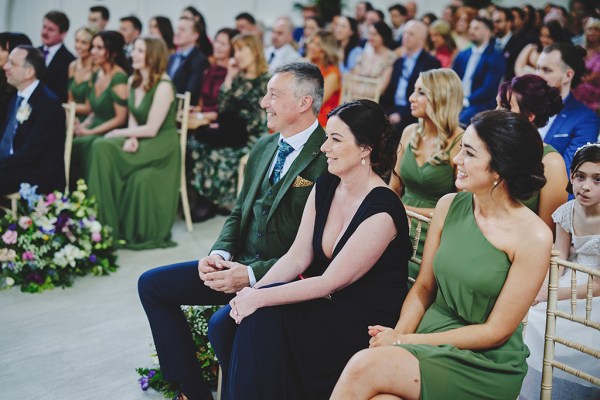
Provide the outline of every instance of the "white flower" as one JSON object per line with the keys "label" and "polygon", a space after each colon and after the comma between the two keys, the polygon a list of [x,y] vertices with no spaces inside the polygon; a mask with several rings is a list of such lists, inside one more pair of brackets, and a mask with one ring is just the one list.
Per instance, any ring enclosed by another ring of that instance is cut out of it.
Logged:
{"label": "white flower", "polygon": [[11,277],[6,277],[5,280],[6,285],[9,287],[13,286],[15,284],[15,280]]}
{"label": "white flower", "polygon": [[96,221],[92,221],[89,227],[90,232],[93,233],[101,233],[102,229],[102,226],[98,221],[94,220]]}
{"label": "white flower", "polygon": [[76,260],[85,258],[85,254],[82,250],[75,246],[71,244],[67,244],[67,245],[56,253],[55,253],[53,261],[59,266],[65,268],[68,264],[72,267],[76,267]]}
{"label": "white flower", "polygon": [[17,121],[21,124],[26,121],[27,121],[30,115],[31,111],[31,106],[26,102],[22,102],[18,110],[17,111],[16,117]]}

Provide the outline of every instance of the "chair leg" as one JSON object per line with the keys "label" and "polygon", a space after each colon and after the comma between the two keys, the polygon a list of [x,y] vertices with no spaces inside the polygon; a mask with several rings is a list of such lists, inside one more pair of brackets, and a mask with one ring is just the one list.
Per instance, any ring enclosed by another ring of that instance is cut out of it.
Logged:
{"label": "chair leg", "polygon": [[187,190],[187,186],[185,173],[181,174],[180,190],[182,205],[185,220],[188,233],[193,231],[190,207],[189,202]]}
{"label": "chair leg", "polygon": [[219,365],[218,377],[217,396],[217,400],[221,400],[222,386],[222,371],[220,366]]}

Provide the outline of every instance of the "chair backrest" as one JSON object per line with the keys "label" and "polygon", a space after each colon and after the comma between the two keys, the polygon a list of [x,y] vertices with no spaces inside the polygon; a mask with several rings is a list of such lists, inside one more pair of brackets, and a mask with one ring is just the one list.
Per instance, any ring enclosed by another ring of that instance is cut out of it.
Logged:
{"label": "chair backrest", "polygon": [[[541,399],[551,400],[553,368],[557,368],[594,384],[600,386],[600,377],[590,375],[571,366],[554,359],[554,351],[556,343],[599,359],[600,364],[600,343],[595,343],[599,347],[594,349],[582,344],[556,336],[556,329],[557,318],[561,319],[561,324],[573,324],[574,328],[594,329],[600,331],[600,321],[591,320],[594,279],[597,286],[600,279],[600,271],[585,266],[560,259],[558,251],[553,250],[550,265],[548,291],[547,314],[541,389]],[[559,267],[565,268],[565,273],[570,274],[571,279],[570,292],[570,313],[558,309],[558,293]],[[585,315],[576,314],[577,299],[578,274],[584,274],[587,278],[585,298]]]}
{"label": "chair backrest", "polygon": [[370,78],[346,73],[343,77],[342,81],[341,104],[352,100],[361,99],[367,99],[375,102],[379,102],[380,95],[382,90],[381,85],[381,79],[377,78]]}
{"label": "chair backrest", "polygon": [[[406,210],[407,218],[408,216],[409,235],[411,239],[412,245],[412,251],[410,260],[416,264],[421,265],[421,260],[417,256],[417,251],[419,243],[421,236],[423,224],[427,224],[427,225],[431,222],[431,218],[422,215],[412,211]],[[411,284],[415,282],[415,278],[409,277],[408,280]],[[415,222],[413,225],[413,221]]]}
{"label": "chair backrest", "polygon": [[62,106],[66,113],[66,132],[64,154],[65,171],[66,185],[65,192],[67,192],[69,187],[70,171],[71,157],[75,123],[76,115],[76,102],[71,102],[69,103],[63,103]]}
{"label": "chair backrest", "polygon": [[185,158],[187,142],[187,136],[189,124],[190,106],[191,98],[191,94],[189,91],[182,94],[176,94],[177,102],[177,111],[176,118],[180,125],[178,131],[180,135],[180,142],[182,161],[182,166],[185,166]]}

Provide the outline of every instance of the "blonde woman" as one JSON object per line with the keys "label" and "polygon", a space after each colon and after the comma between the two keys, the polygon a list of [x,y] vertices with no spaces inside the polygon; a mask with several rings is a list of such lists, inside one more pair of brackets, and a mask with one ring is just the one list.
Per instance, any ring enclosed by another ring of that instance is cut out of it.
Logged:
{"label": "blonde woman", "polygon": [[[463,99],[462,81],[452,69],[435,69],[421,73],[415,84],[415,90],[409,99],[412,115],[419,119],[418,123],[412,124],[405,128],[398,151],[398,161],[395,169],[398,176],[393,176],[390,185],[400,196],[406,209],[427,216],[432,214],[439,199],[446,194],[456,191],[454,184],[455,170],[452,160],[460,150],[459,142],[463,132],[459,125],[458,119]],[[415,278],[418,273],[418,265],[409,262],[409,276]],[[418,257],[420,258],[424,242],[424,238],[418,245]],[[425,237],[425,231],[421,238]]]}
{"label": "blonde woman", "polygon": [[91,45],[92,39],[96,32],[93,28],[85,27],[81,27],[75,33],[75,48],[78,58],[70,63],[68,73],[69,78],[68,89],[68,102],[76,102],[76,112],[80,122],[88,115],[91,109],[88,99],[89,93],[92,86],[91,81],[94,68],[91,56]]}
{"label": "blonde woman", "polygon": [[162,38],[147,37],[136,39],[132,53],[132,62],[134,73],[128,82],[128,94],[129,122],[127,128],[113,130],[94,142],[90,153],[89,192],[98,199],[98,219],[113,228],[114,237],[125,240],[125,248],[143,249],[175,246],[171,239],[171,228],[176,216],[179,189],[180,157],[179,143],[175,118],[176,112],[175,87],[166,73],[168,50]]}
{"label": "blonde woman", "polygon": [[307,59],[312,63],[318,66],[324,78],[324,90],[323,103],[318,119],[321,126],[326,126],[328,113],[339,105],[341,93],[341,73],[338,64],[338,49],[336,40],[334,36],[331,32],[323,31],[317,31],[309,40],[307,47]]}
{"label": "blonde woman", "polygon": [[452,30],[450,24],[443,20],[436,20],[429,26],[429,36],[431,45],[430,54],[436,57],[440,62],[443,68],[451,68],[452,64],[457,53],[457,49],[456,44],[452,36]]}

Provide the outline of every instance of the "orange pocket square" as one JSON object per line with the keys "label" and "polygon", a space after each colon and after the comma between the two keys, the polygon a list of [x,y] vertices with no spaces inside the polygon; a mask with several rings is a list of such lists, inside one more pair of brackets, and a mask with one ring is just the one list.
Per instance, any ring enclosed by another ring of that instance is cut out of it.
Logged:
{"label": "orange pocket square", "polygon": [[301,177],[302,176],[297,176],[292,185],[292,187],[309,187],[313,185],[315,183],[311,181]]}

